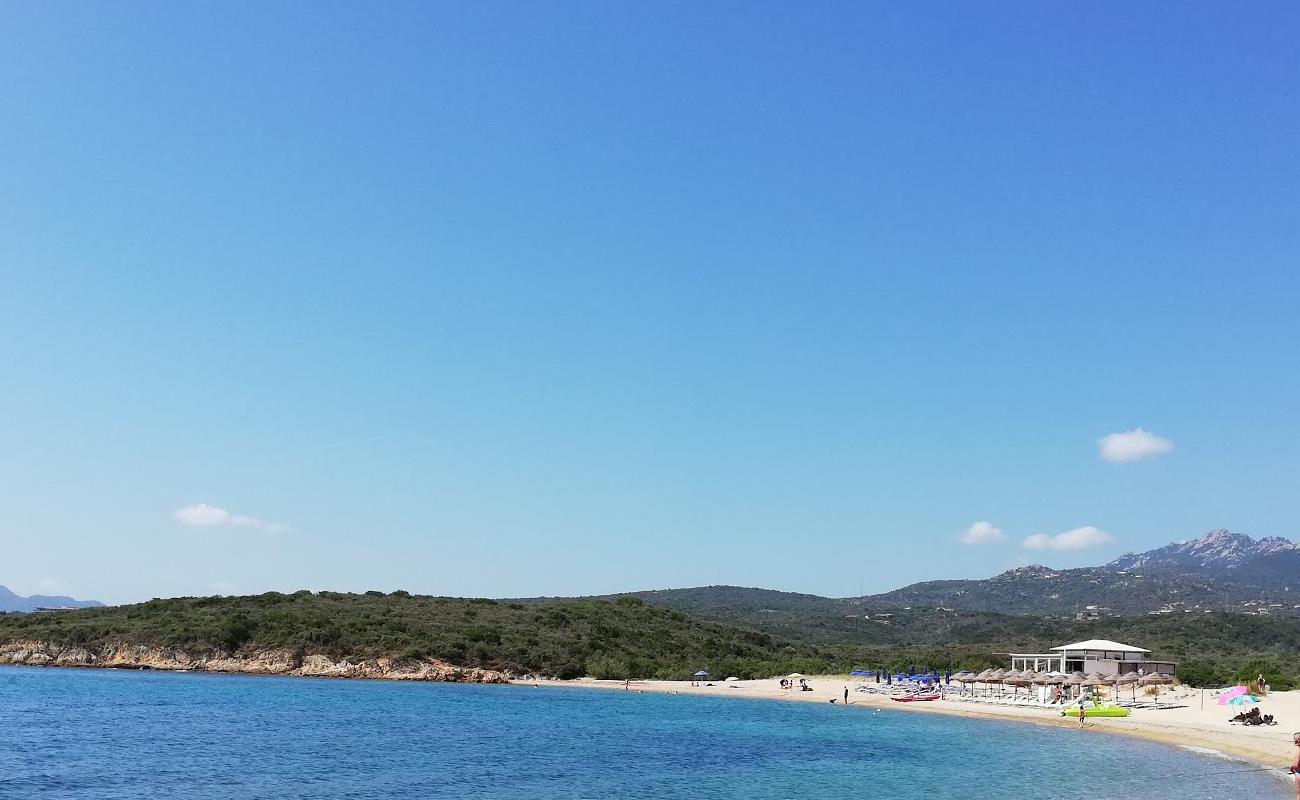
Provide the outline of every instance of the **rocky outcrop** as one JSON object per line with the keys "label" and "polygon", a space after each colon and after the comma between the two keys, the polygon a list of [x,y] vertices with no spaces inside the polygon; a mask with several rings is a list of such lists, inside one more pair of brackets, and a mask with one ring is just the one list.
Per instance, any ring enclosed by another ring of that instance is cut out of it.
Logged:
{"label": "rocky outcrop", "polygon": [[1153,569],[1157,568],[1191,570],[1230,570],[1255,557],[1296,549],[1297,545],[1288,539],[1280,537],[1264,537],[1257,540],[1246,534],[1230,532],[1224,528],[1208,532],[1199,538],[1184,542],[1178,542],[1140,554],[1128,553],[1106,565],[1107,569],[1118,570]]}
{"label": "rocky outcrop", "polygon": [[184,670],[252,674],[479,683],[507,683],[510,677],[503,672],[456,666],[434,658],[406,658],[387,657],[336,660],[322,654],[306,654],[287,649],[245,649],[232,653],[217,650],[205,651],[126,643],[108,644],[91,648],[35,641],[11,641],[0,644],[0,664],[43,666],[67,666],[180,671]]}

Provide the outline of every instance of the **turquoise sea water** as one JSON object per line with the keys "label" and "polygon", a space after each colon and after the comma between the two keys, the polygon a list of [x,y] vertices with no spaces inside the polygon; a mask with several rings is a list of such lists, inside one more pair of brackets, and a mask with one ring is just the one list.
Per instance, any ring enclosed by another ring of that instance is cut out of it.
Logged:
{"label": "turquoise sea water", "polygon": [[1041,800],[1079,797],[1279,800],[1293,796],[1276,776],[1238,772],[1251,766],[1121,737],[1050,727],[817,704],[567,689],[9,667],[0,669],[0,797],[79,800],[309,798],[463,798],[467,800],[617,798],[781,798],[998,799]]}

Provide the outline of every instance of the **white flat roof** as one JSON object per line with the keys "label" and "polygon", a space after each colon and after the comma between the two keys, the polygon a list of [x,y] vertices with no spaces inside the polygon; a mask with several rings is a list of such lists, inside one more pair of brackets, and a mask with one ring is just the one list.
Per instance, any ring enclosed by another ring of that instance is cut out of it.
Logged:
{"label": "white flat roof", "polygon": [[1082,642],[1051,648],[1054,651],[1110,651],[1136,653],[1148,653],[1152,651],[1108,640],[1088,640]]}

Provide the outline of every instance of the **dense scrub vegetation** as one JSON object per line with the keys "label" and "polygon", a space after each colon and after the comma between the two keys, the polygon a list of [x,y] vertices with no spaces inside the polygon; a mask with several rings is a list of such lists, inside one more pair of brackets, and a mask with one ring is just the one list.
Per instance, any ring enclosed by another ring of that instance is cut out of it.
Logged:
{"label": "dense scrub vegetation", "polygon": [[292,594],[269,593],[255,596],[159,599],[136,605],[41,614],[0,615],[0,640],[31,639],[87,646],[118,642],[219,649],[230,652],[260,648],[289,648],[336,657],[431,656],[459,665],[565,677],[585,676],[683,678],[702,668],[716,675],[765,676],[796,670],[807,673],[848,669],[847,654],[810,644],[795,645],[762,632],[690,619],[682,613],[648,605],[633,597],[613,602],[581,600],[525,604],[491,600],[412,596],[405,592],[354,594],[299,592]]}
{"label": "dense scrub vegetation", "polygon": [[703,619],[761,630],[794,642],[844,648],[856,663],[897,668],[923,664],[941,669],[1007,666],[1006,652],[1046,652],[1050,647],[1095,638],[1111,639],[1151,649],[1156,657],[1178,661],[1180,674],[1189,685],[1225,685],[1263,674],[1275,689],[1300,684],[1300,621],[1289,615],[1256,615],[1223,611],[1106,617],[1096,621],[1077,621],[1071,616],[1031,615],[867,604],[857,599],[839,599],[736,587],[718,586],[636,593],[631,596]]}
{"label": "dense scrub vegetation", "polygon": [[[326,592],[155,600],[136,605],[36,614],[0,615],[0,640],[33,639],[80,645],[126,642],[235,651],[259,648],[289,648],[336,657],[431,656],[459,665],[554,676],[685,678],[701,668],[717,676],[764,677],[791,673],[843,673],[855,668],[900,670],[915,666],[944,670],[1007,665],[1006,652],[1044,651],[1055,645],[1091,638],[1109,638],[1150,648],[1158,656],[1179,661],[1182,678],[1193,685],[1228,684],[1263,673],[1274,688],[1289,688],[1300,675],[1300,627],[1294,619],[1226,613],[1115,617],[1097,621],[928,609],[868,609],[838,600],[724,586],[602,599],[513,601],[413,596],[405,592],[353,594]],[[892,614],[887,623],[878,614]]]}

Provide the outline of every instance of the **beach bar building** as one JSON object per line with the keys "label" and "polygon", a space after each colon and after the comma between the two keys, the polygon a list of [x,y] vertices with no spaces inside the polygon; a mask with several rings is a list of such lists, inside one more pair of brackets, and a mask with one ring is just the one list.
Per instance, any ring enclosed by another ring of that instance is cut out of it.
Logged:
{"label": "beach bar building", "polygon": [[1108,640],[1089,640],[1052,648],[1050,653],[1010,653],[1013,669],[1020,670],[1098,673],[1104,676],[1114,677],[1133,672],[1173,676],[1176,671],[1176,662],[1153,660],[1149,650]]}

